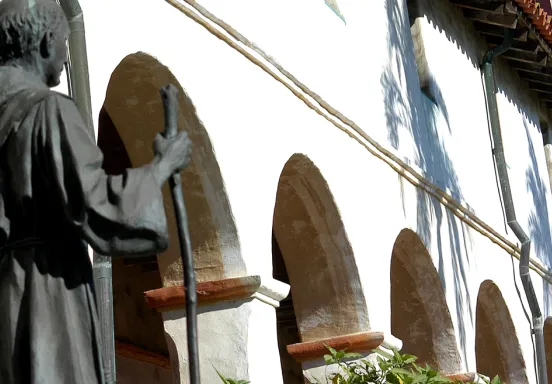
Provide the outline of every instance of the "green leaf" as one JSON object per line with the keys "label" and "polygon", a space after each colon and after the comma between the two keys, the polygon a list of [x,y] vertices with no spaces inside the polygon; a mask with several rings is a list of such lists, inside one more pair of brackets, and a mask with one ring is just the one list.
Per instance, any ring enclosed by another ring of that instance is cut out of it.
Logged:
{"label": "green leaf", "polygon": [[403,355],[403,363],[406,364],[411,364],[417,361],[417,357],[412,355]]}
{"label": "green leaf", "polygon": [[491,384],[502,384],[502,382],[498,375],[496,376],[492,379]]}
{"label": "green leaf", "polygon": [[490,380],[485,377],[482,375],[478,375],[480,379],[486,383],[486,384],[490,384]]}
{"label": "green leaf", "polygon": [[226,378],[215,368],[214,368],[217,374],[220,378],[224,384],[250,384],[250,382],[245,380],[235,380],[227,378]]}
{"label": "green leaf", "polygon": [[394,359],[398,362],[402,362],[402,357],[398,351],[394,350],[393,351]]}
{"label": "green leaf", "polygon": [[394,367],[396,368],[393,368],[389,371],[395,374],[402,375],[408,377],[408,376],[412,376],[412,372],[402,368]]}
{"label": "green leaf", "polygon": [[329,365],[327,364],[332,364],[334,362],[334,358],[330,355],[326,354],[323,356],[326,364]]}
{"label": "green leaf", "polygon": [[326,344],[325,345],[326,347],[330,352],[333,357],[336,358],[337,354],[337,351],[333,348]]}
{"label": "green leaf", "polygon": [[215,369],[215,370],[220,378],[224,384],[231,384],[219,371]]}
{"label": "green leaf", "polygon": [[381,350],[382,349],[378,349],[376,350],[372,350],[372,352],[378,355],[382,356],[387,359],[392,359],[393,356],[385,351]]}
{"label": "green leaf", "polygon": [[354,359],[358,359],[362,357],[363,356],[357,353],[345,353],[343,357],[345,359],[350,360]]}
{"label": "green leaf", "polygon": [[429,378],[435,378],[438,374],[437,372],[433,370],[428,366],[426,364],[426,376]]}
{"label": "green leaf", "polygon": [[419,374],[415,376],[412,382],[412,384],[418,384],[427,383],[428,379],[426,375],[422,374]]}

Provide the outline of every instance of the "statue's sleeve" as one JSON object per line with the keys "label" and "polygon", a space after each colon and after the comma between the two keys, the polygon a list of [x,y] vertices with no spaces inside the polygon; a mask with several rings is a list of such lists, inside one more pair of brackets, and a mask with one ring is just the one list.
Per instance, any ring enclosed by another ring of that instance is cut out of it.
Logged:
{"label": "statue's sleeve", "polygon": [[120,175],[106,175],[102,168],[103,156],[101,151],[97,146],[90,131],[86,127],[73,101],[62,96],[54,95],[49,97],[38,106],[35,130],[38,130],[37,143],[40,152],[38,156],[43,162],[44,175],[53,196],[60,200],[64,215],[95,251],[105,255],[115,256],[122,255],[136,256],[153,254],[165,250],[168,245],[168,232],[161,188],[154,176],[153,168],[148,165],[140,168],[128,169]]}

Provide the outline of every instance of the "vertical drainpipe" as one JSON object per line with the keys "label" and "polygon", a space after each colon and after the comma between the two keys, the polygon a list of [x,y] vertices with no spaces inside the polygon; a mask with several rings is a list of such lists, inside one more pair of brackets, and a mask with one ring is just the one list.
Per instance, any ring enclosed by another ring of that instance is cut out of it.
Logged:
{"label": "vertical drainpipe", "polygon": [[86,125],[93,131],[93,123],[92,116],[88,64],[83,13],[78,0],[59,0],[60,5],[64,12],[69,22],[70,32],[69,42],[70,62],[70,76],[72,95]]}
{"label": "vertical drainpipe", "polygon": [[546,160],[547,164],[547,169],[549,177],[549,184],[552,192],[552,135],[549,128],[547,124],[546,125],[541,121],[541,127]]}
{"label": "vertical drainpipe", "polygon": [[529,267],[531,241],[518,222],[516,216],[506,163],[496,97],[497,91],[494,76],[493,59],[506,51],[512,44],[515,30],[506,28],[503,43],[489,50],[483,59],[481,67],[487,104],[487,110],[494,146],[493,150],[504,204],[507,223],[521,243],[521,251],[519,269],[520,276],[532,316],[532,331],[535,336],[538,384],[548,384],[543,331],[543,318],[530,276]]}
{"label": "vertical drainpipe", "polygon": [[[92,115],[90,87],[83,11],[78,0],[58,0],[68,20],[70,29],[69,46],[68,85],[72,96],[78,108],[85,123],[95,137]],[[100,340],[105,380],[107,384],[112,384],[116,381],[113,309],[112,276],[112,267],[111,258],[94,253],[93,267],[98,311],[100,326],[100,335],[96,335]]]}

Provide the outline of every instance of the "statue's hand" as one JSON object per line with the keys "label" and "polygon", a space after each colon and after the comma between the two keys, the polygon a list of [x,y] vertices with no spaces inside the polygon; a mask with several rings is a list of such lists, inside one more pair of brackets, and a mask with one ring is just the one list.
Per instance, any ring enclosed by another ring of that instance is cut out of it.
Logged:
{"label": "statue's hand", "polygon": [[156,176],[162,185],[173,173],[181,170],[191,163],[192,144],[187,133],[184,131],[179,131],[177,135],[171,138],[165,138],[162,134],[157,134],[154,141],[154,150],[155,156],[153,164],[157,169],[154,171],[158,174]]}

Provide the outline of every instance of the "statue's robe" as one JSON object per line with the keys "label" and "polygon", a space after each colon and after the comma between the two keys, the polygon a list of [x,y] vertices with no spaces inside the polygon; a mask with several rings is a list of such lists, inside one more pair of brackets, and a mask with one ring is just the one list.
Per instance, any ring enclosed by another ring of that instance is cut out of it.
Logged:
{"label": "statue's robe", "polygon": [[[99,344],[100,337],[93,285],[93,274],[87,244],[103,255],[147,255],[159,252],[167,248],[167,227],[161,191],[150,166],[128,170],[119,176],[107,176],[102,169],[102,155],[89,128],[85,126],[74,102],[63,95],[50,93],[28,109],[19,120],[4,113],[0,115],[0,132],[12,131],[0,145],[0,384],[83,384],[104,383]],[[14,100],[21,90],[49,91],[38,79],[15,68],[0,67],[0,110]]]}

